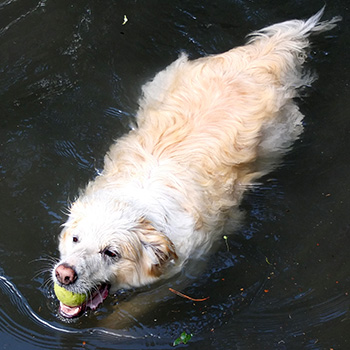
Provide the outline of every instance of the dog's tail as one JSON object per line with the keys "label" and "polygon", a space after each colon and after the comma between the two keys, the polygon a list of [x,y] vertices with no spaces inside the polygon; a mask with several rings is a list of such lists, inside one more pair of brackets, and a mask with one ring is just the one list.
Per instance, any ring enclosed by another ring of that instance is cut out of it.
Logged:
{"label": "dog's tail", "polygon": [[324,7],[313,16],[306,20],[291,20],[272,25],[250,34],[248,43],[251,50],[251,55],[254,59],[251,67],[255,76],[261,75],[267,77],[267,74],[263,75],[267,70],[274,79],[276,83],[281,85],[284,89],[280,106],[282,107],[285,103],[286,99],[296,97],[298,87],[310,85],[315,79],[315,77],[302,71],[302,66],[307,56],[307,49],[309,46],[309,36],[329,30],[335,27],[337,22],[341,20],[340,16],[335,17],[330,20],[319,22],[324,12]]}
{"label": "dog's tail", "polygon": [[298,88],[302,86],[309,86],[315,79],[315,75],[307,72],[303,72],[302,66],[307,56],[306,51],[309,45],[309,36],[313,34],[317,34],[334,28],[341,17],[335,17],[328,21],[320,21],[324,11],[323,7],[318,13],[306,20],[292,20],[276,24],[250,34],[250,39],[248,43],[251,43],[256,55],[259,57],[253,64],[253,69],[265,71],[267,66],[270,69],[279,85],[283,88],[278,90],[279,95],[278,102],[278,112],[274,120],[266,123],[261,130],[262,136],[259,148],[259,158],[264,166],[260,166],[261,174],[268,172],[273,167],[273,163],[278,163],[279,157],[285,153],[299,136],[303,130],[302,122],[303,116],[299,109],[292,99],[298,95]]}
{"label": "dog's tail", "polygon": [[283,84],[290,84],[294,89],[303,85],[308,85],[313,81],[312,77],[308,77],[300,75],[300,70],[307,56],[306,50],[309,46],[309,35],[316,34],[330,30],[335,27],[337,22],[341,20],[341,17],[337,16],[327,21],[320,21],[324,11],[324,7],[313,16],[306,20],[291,20],[276,24],[270,26],[254,32],[247,36],[251,39],[247,42],[258,51],[263,67],[267,63],[265,57],[271,59],[270,63],[275,69],[276,78]]}
{"label": "dog's tail", "polygon": [[251,43],[261,39],[273,38],[277,41],[288,46],[291,51],[295,50],[300,51],[309,45],[307,39],[311,34],[316,34],[333,29],[342,18],[339,16],[333,17],[331,20],[320,22],[320,20],[324,12],[325,7],[324,7],[313,16],[306,20],[292,20],[272,25],[249,34],[250,39],[248,43]]}

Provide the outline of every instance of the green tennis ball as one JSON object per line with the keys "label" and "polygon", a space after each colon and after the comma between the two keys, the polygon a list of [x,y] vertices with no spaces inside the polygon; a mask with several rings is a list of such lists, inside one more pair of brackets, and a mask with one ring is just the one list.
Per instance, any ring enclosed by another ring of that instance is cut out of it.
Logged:
{"label": "green tennis ball", "polygon": [[65,305],[72,307],[79,306],[85,302],[86,298],[86,294],[80,294],[69,291],[55,283],[54,286],[54,291],[58,299],[59,300]]}

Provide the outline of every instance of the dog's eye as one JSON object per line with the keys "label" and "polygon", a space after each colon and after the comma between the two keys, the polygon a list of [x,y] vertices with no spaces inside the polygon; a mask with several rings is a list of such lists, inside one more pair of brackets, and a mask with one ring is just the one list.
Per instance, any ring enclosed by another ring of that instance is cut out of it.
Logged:
{"label": "dog's eye", "polygon": [[74,236],[73,235],[72,241],[75,243],[79,242],[78,241],[78,237]]}
{"label": "dog's eye", "polygon": [[121,255],[117,252],[113,251],[109,249],[105,249],[103,252],[103,254],[111,258],[119,258],[120,256]]}

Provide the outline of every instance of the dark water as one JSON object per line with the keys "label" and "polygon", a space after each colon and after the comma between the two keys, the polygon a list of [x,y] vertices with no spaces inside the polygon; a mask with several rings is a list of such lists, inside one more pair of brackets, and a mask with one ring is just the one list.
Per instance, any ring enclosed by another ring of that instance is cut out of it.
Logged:
{"label": "dark water", "polygon": [[[183,330],[194,335],[187,347],[194,349],[350,349],[350,266],[349,262],[350,232],[350,97],[350,17],[348,0],[328,1],[325,18],[342,14],[343,20],[338,29],[317,38],[307,67],[318,72],[319,78],[299,104],[305,116],[305,132],[279,168],[262,180],[261,186],[248,193],[242,206],[247,215],[238,234],[222,241],[217,253],[210,257],[204,272],[193,280],[183,292],[196,298],[211,297],[207,301],[195,303],[166,292],[166,286],[109,297],[97,312],[88,314],[71,324],[63,322],[56,316],[56,302],[48,283],[50,258],[57,256],[56,237],[65,218],[64,209],[80,188],[101,169],[104,154],[113,140],[127,130],[136,110],[142,84],[176,58],[183,49],[193,58],[226,50],[243,43],[244,36],[251,31],[281,20],[308,17],[324,5],[321,1],[234,0],[206,1],[97,1],[9,0],[0,2],[0,235],[0,349],[168,349]],[[130,322],[130,315],[112,311],[124,301],[136,308],[150,304],[150,309]],[[123,26],[124,14],[130,20]]]}

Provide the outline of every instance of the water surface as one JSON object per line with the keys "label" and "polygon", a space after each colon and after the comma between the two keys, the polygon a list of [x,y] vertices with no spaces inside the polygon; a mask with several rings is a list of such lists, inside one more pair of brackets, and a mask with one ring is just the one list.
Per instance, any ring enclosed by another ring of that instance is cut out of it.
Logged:
{"label": "water surface", "polygon": [[[112,141],[127,131],[136,111],[142,85],[185,50],[192,58],[225,51],[244,42],[244,37],[251,31],[282,20],[307,17],[319,10],[323,3],[318,1],[237,0],[205,1],[92,1],[9,0],[0,2],[0,236],[0,336],[2,349],[172,349],[172,343],[183,331],[194,334],[188,346],[192,349],[349,349],[350,266],[348,260],[350,241],[349,197],[350,191],[349,139],[350,121],[350,59],[349,6],[347,0],[334,0],[328,3],[325,18],[342,14],[343,20],[338,29],[316,38],[307,66],[318,73],[319,79],[298,103],[305,116],[305,131],[278,169],[261,180],[261,184],[247,194],[242,205],[245,215],[242,228],[221,243],[217,252],[207,259],[207,264],[200,276],[194,276],[183,292],[197,298],[210,297],[207,301],[195,303],[169,293],[165,284],[139,291],[122,292],[115,298],[109,297],[101,308],[69,324],[56,317],[57,303],[52,293],[48,270],[57,254],[57,238],[68,202],[102,168],[104,155]],[[139,307],[149,311],[133,319],[129,316]],[[113,312],[122,302],[127,306],[120,312]],[[124,14],[129,21],[123,26]]]}

